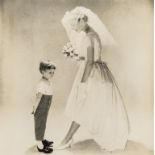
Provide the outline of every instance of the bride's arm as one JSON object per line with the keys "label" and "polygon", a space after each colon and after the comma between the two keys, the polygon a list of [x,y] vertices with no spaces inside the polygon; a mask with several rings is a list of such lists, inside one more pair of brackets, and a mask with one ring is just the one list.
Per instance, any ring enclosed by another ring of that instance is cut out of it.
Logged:
{"label": "bride's arm", "polygon": [[85,68],[84,73],[82,79],[81,83],[82,82],[86,82],[91,72],[93,66],[94,56],[94,48],[91,44],[87,49],[87,59]]}

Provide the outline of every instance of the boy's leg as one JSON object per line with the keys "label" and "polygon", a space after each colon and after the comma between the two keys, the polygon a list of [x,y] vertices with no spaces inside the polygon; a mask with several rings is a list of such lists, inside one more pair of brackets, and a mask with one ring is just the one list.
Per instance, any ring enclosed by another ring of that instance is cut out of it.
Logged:
{"label": "boy's leg", "polygon": [[44,140],[44,135],[46,127],[46,125],[47,115],[39,113],[37,113],[39,114],[35,113],[35,118],[34,116],[35,122],[35,137],[37,141],[37,148],[39,152],[49,153],[53,152],[53,149],[48,147],[44,145],[43,145],[42,141]]}
{"label": "boy's leg", "polygon": [[41,141],[44,140],[44,137],[46,126],[47,115],[45,113],[37,112],[39,113],[35,113],[35,118],[34,116],[35,122],[35,137],[37,141]]}

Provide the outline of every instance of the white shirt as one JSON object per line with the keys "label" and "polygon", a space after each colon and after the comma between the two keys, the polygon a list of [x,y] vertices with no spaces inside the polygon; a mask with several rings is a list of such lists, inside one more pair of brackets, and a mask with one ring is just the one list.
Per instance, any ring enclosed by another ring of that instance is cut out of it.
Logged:
{"label": "white shirt", "polygon": [[47,80],[42,78],[39,82],[37,86],[37,94],[38,92],[46,95],[53,95],[52,83],[51,82]]}

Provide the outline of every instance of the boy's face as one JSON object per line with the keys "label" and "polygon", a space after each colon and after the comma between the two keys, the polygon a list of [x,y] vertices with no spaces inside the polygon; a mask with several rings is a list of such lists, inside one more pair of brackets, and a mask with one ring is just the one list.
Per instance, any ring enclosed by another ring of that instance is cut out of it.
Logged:
{"label": "boy's face", "polygon": [[44,71],[43,72],[43,76],[48,79],[51,79],[53,77],[55,70],[56,69],[48,69]]}

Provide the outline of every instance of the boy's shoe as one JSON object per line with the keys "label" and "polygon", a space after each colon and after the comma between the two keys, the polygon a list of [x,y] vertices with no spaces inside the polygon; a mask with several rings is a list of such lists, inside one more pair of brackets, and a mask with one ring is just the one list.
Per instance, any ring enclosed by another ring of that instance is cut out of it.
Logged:
{"label": "boy's shoe", "polygon": [[53,145],[54,142],[53,141],[49,141],[45,139],[45,140],[42,141],[42,143],[45,147],[49,147],[49,146]]}
{"label": "boy's shoe", "polygon": [[42,149],[40,149],[37,145],[37,148],[39,152],[48,153],[52,153],[53,151],[53,149],[51,148],[45,147]]}

